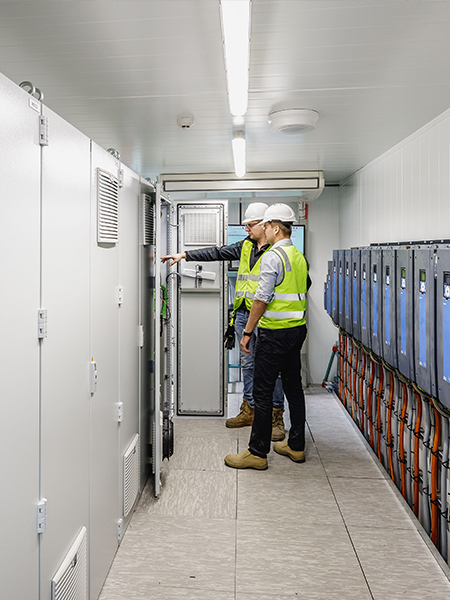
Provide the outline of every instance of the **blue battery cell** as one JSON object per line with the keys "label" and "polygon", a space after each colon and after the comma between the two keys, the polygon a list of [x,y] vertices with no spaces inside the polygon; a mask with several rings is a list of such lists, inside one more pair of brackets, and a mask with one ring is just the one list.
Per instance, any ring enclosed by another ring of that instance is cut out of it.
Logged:
{"label": "blue battery cell", "polygon": [[385,330],[385,344],[391,345],[390,322],[391,319],[390,314],[390,287],[389,283],[385,283],[385,317],[386,321]]}
{"label": "blue battery cell", "polygon": [[[426,281],[420,281],[419,302],[419,363],[421,367],[426,368],[427,366],[427,304]],[[420,274],[421,278],[426,276],[425,271],[421,269]]]}
{"label": "blue battery cell", "polygon": [[450,285],[446,285],[444,291],[444,295],[442,303],[443,313],[442,311],[443,318],[442,322],[443,352],[443,380],[450,384]]}
{"label": "blue battery cell", "polygon": [[406,357],[407,351],[407,301],[406,284],[406,280],[402,278],[400,293],[400,350],[402,355]]}

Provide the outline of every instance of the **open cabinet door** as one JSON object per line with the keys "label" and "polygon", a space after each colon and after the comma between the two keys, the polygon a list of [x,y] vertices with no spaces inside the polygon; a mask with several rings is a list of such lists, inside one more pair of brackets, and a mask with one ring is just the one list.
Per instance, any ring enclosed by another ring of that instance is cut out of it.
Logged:
{"label": "open cabinet door", "polygon": [[[223,335],[226,326],[227,314],[227,291],[224,262],[181,261],[178,265],[178,315],[177,332],[178,366],[177,414],[181,416],[223,416],[225,407],[226,381],[226,363],[224,354]],[[177,207],[178,252],[182,252],[190,249],[223,245],[227,226],[227,201],[212,201],[178,202]]]}

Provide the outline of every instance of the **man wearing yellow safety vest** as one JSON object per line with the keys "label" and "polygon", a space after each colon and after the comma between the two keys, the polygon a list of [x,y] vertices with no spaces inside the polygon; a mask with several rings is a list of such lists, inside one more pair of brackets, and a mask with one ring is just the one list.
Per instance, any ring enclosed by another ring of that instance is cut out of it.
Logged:
{"label": "man wearing yellow safety vest", "polygon": [[[264,229],[260,223],[268,207],[264,202],[254,202],[247,207],[243,221],[248,237],[231,245],[191,250],[176,254],[167,255],[161,258],[162,262],[172,259],[171,266],[183,259],[187,261],[226,261],[239,260],[239,268],[237,276],[234,304],[233,309],[235,330],[239,341],[246,326],[255,293],[258,286],[261,258],[271,246],[266,241]],[[248,354],[241,351],[240,355],[243,377],[243,399],[238,416],[226,420],[226,427],[237,428],[252,425],[254,414],[253,385],[253,353]],[[284,406],[284,395],[280,377],[276,383],[273,395],[272,426],[272,441],[283,440],[285,436],[283,416]],[[255,341],[257,336],[255,331],[249,348],[254,348]]]}
{"label": "man wearing yellow safety vest", "polygon": [[309,266],[303,254],[293,246],[290,237],[295,215],[293,210],[286,204],[274,204],[266,210],[262,223],[265,227],[266,239],[272,248],[262,256],[259,282],[247,324],[240,343],[243,353],[252,352],[250,343],[254,335],[254,330],[258,325],[258,337],[255,348],[254,385],[255,414],[248,449],[241,453],[225,456],[225,464],[234,468],[267,469],[267,455],[270,450],[272,406],[272,395],[276,381],[280,373],[290,412],[291,424],[288,441],[275,442],[273,447],[276,452],[300,463],[305,461],[305,402],[301,379],[301,365],[300,352],[306,336],[305,315],[309,283]]}

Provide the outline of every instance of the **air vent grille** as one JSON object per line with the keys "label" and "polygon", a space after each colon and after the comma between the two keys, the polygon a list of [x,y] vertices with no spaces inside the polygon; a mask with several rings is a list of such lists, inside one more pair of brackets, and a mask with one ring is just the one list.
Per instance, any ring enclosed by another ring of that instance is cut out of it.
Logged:
{"label": "air vent grille", "polygon": [[52,600],[87,600],[88,596],[87,573],[87,529],[83,527],[54,577],[51,582]]}
{"label": "air vent grille", "polygon": [[187,245],[199,244],[200,245],[216,245],[218,242],[218,232],[217,221],[218,217],[217,213],[195,212],[184,213],[185,225],[184,233],[185,237],[184,242]]}
{"label": "air vent grille", "polygon": [[144,194],[142,197],[142,222],[143,228],[142,237],[144,246],[151,245],[155,245],[155,204],[153,199],[151,196]]}
{"label": "air vent grille", "polygon": [[124,506],[123,515],[127,516],[135,502],[140,486],[140,452],[139,435],[136,434],[124,454],[123,460],[124,470]]}
{"label": "air vent grille", "polygon": [[98,222],[98,243],[117,243],[119,232],[119,181],[111,173],[99,168],[97,170],[97,190]]}

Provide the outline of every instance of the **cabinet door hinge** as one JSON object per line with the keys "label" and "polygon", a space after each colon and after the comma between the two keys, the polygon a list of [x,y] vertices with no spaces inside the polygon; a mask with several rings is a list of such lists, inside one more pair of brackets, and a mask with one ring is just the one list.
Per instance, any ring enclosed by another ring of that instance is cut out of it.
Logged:
{"label": "cabinet door hinge", "polygon": [[42,339],[47,337],[47,309],[39,309],[38,312],[38,339]]}
{"label": "cabinet door hinge", "polygon": [[39,144],[42,146],[48,146],[49,144],[48,127],[48,117],[40,115],[39,120]]}
{"label": "cabinet door hinge", "polygon": [[118,174],[119,183],[119,187],[124,187],[124,182],[125,178],[124,175],[124,171],[123,169],[119,169]]}
{"label": "cabinet door hinge", "polygon": [[47,524],[47,498],[42,498],[37,505],[37,533],[40,534],[44,532],[46,528]]}
{"label": "cabinet door hinge", "polygon": [[117,409],[117,422],[122,422],[123,418],[123,402],[118,402]]}
{"label": "cabinet door hinge", "polygon": [[119,518],[117,524],[117,534],[118,542],[120,543],[122,539],[123,535],[124,526],[124,522],[123,518]]}

